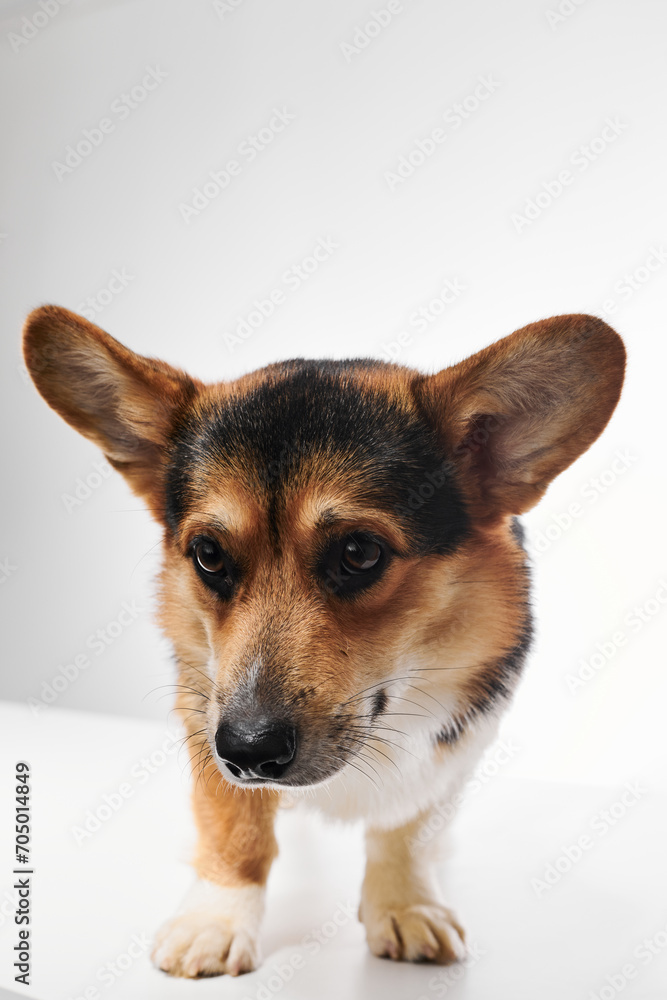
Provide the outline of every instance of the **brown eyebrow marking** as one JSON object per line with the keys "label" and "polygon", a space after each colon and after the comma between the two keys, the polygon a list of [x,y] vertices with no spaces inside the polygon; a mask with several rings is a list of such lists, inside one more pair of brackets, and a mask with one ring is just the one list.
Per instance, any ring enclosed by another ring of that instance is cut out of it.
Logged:
{"label": "brown eyebrow marking", "polygon": [[189,513],[179,531],[180,539],[185,543],[189,543],[197,534],[205,534],[214,532],[228,539],[238,534],[242,534],[247,525],[234,521],[233,516],[226,520],[215,514],[200,510]]}
{"label": "brown eyebrow marking", "polygon": [[381,508],[368,508],[351,505],[338,510],[330,506],[320,511],[312,524],[315,530],[324,533],[330,534],[332,530],[338,528],[343,532],[368,531],[386,539],[398,553],[406,553],[409,546],[401,526],[391,518],[383,515]]}
{"label": "brown eyebrow marking", "polygon": [[334,509],[330,507],[328,507],[321,512],[316,522],[316,528],[326,528],[336,523],[340,519]]}
{"label": "brown eyebrow marking", "polygon": [[190,516],[187,520],[183,527],[183,531],[184,535],[188,535],[199,529],[203,531],[213,529],[223,534],[229,534],[231,530],[227,524],[219,518],[205,514],[204,512],[197,512]]}

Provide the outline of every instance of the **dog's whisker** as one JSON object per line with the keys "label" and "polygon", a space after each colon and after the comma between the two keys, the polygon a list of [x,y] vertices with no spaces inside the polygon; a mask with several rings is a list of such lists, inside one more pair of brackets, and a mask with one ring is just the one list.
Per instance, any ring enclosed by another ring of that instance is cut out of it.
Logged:
{"label": "dog's whisker", "polygon": [[341,761],[341,763],[346,764],[352,767],[356,770],[369,780],[375,787],[379,792],[379,788],[373,778],[358,765],[354,761],[350,760],[341,760],[341,758],[333,757],[332,755],[331,759],[335,759]]}
{"label": "dog's whisker", "polygon": [[185,724],[187,724],[194,714],[199,714],[205,716],[208,714],[205,710],[192,708],[185,710],[177,708],[173,708],[168,712],[168,717],[176,713],[180,715],[180,721]]}
{"label": "dog's whisker", "polygon": [[135,565],[130,574],[130,582],[132,581],[134,574],[139,566],[148,555],[156,548],[162,544],[162,539],[159,539],[156,543],[149,548],[142,556]]}
{"label": "dog's whisker", "polygon": [[465,670],[469,672],[470,668],[466,666],[439,666],[437,667],[415,667],[413,671],[413,675],[431,671]]}
{"label": "dog's whisker", "polygon": [[194,664],[184,660],[181,658],[180,662],[190,669],[191,669],[199,673],[204,679],[208,683],[212,684],[213,687],[216,688],[216,683],[205,670],[202,666]]}
{"label": "dog's whisker", "polygon": [[177,740],[174,745],[180,748],[186,743],[207,732],[205,728],[194,733],[190,733]]}
{"label": "dog's whisker", "polygon": [[437,719],[437,716],[431,711],[427,707],[420,704],[419,703],[400,695],[393,695],[392,697],[397,700],[401,701],[419,708],[423,708],[427,712],[430,717]]}
{"label": "dog's whisker", "polygon": [[355,755],[355,760],[360,760],[364,762],[367,766],[371,768],[373,772],[382,786],[385,786],[381,776],[368,756],[359,751],[356,751],[354,757]]}
{"label": "dog's whisker", "polygon": [[386,678],[368,686],[355,694],[342,703],[342,708],[362,697],[368,692],[377,687],[389,687],[392,683],[410,680],[413,675],[407,675],[403,676]]}
{"label": "dog's whisker", "polygon": [[384,712],[379,718],[373,715],[361,716],[359,718],[369,720],[369,725],[374,729],[382,730],[391,732],[406,739],[410,740],[412,739],[411,735],[396,727],[385,725],[380,725],[380,720],[384,720],[388,714],[397,714]]}
{"label": "dog's whisker", "polygon": [[[376,747],[370,746],[368,741],[360,737],[350,736],[347,738],[355,741],[362,747],[374,753],[379,754],[385,758],[396,770],[399,775],[401,774],[399,766],[388,754]],[[358,750],[356,755],[361,756],[361,754]],[[384,762],[378,761],[379,764]]]}
{"label": "dog's whisker", "polygon": [[[384,712],[382,717],[402,717],[425,718],[429,718],[429,715],[425,715],[422,713],[400,712]],[[430,717],[432,717],[432,713],[430,713]]]}
{"label": "dog's whisker", "polygon": [[178,689],[192,693],[205,700],[209,700],[208,696],[199,690],[187,685],[185,685],[180,682],[171,682],[173,683],[158,686],[150,690],[145,697],[147,697],[159,690],[170,689],[170,693],[179,693]]}
{"label": "dog's whisker", "polygon": [[425,691],[413,684],[410,684],[409,687],[414,690],[426,697],[430,698],[448,715],[452,714],[440,701],[428,692]]}
{"label": "dog's whisker", "polygon": [[394,731],[405,737],[405,734],[397,730],[392,730],[391,727],[376,727],[371,719],[367,725],[356,723],[350,727],[350,732],[357,734],[363,734],[364,737],[372,735],[376,739],[386,744],[395,746],[400,749],[406,749],[399,744],[385,737],[377,735],[376,730],[385,729],[388,731]]}
{"label": "dog's whisker", "polygon": [[[202,770],[207,766],[209,759],[213,760],[208,743],[204,740],[202,740],[202,744],[197,751],[195,747],[190,758],[190,765],[193,772],[197,769]],[[202,756],[204,757],[202,762]]]}
{"label": "dog's whisker", "polygon": [[[205,786],[208,791],[211,779],[215,776],[216,772],[220,778],[221,777],[219,769],[215,768],[211,768],[210,772],[205,782]],[[212,754],[210,760],[213,760]],[[218,788],[220,782],[218,782]],[[217,787],[216,789],[216,795],[217,793]]]}
{"label": "dog's whisker", "polygon": [[207,755],[202,763],[198,761],[196,766],[197,772],[197,778],[195,784],[195,793],[199,787],[200,783],[203,781],[205,772],[209,762],[209,760],[212,760],[212,755]]}
{"label": "dog's whisker", "polygon": [[386,746],[394,748],[410,755],[418,759],[416,755],[411,752],[408,748],[385,737],[380,736],[371,730],[366,737],[369,740],[378,741]]}
{"label": "dog's whisker", "polygon": [[[186,766],[191,778],[196,779],[194,789],[196,790],[204,770],[208,762],[205,753],[206,748],[202,747],[198,752],[194,750],[189,758]],[[202,762],[202,755],[205,756]]]}

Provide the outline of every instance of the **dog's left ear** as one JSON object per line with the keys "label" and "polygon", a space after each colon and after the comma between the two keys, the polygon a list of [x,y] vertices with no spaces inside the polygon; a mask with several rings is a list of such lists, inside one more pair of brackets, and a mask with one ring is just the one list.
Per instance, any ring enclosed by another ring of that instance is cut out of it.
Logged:
{"label": "dog's left ear", "polygon": [[600,319],[585,315],[563,315],[528,325],[457,365],[422,380],[418,387],[421,403],[444,440],[447,452],[452,455],[474,519],[485,521],[528,510],[541,498],[551,480],[566,468],[593,443],[605,427],[619,399],[624,377],[626,353],[620,336]]}
{"label": "dog's left ear", "polygon": [[147,499],[156,514],[160,511],[160,481],[164,466],[165,448],[179,414],[195,396],[201,384],[166,363],[134,353],[98,327],[66,309],[54,306],[45,306],[32,312],[24,324],[23,344],[26,367],[41,395],[69,424],[100,447],[114,467],[124,475],[135,492]]}

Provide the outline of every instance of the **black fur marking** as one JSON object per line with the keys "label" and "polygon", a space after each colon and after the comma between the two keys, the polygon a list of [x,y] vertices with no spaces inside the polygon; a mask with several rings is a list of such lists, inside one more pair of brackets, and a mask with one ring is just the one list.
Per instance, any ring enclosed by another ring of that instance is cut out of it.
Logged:
{"label": "black fur marking", "polygon": [[295,361],[270,367],[268,380],[248,394],[210,405],[209,411],[180,427],[173,445],[166,492],[167,521],[174,533],[187,510],[196,505],[197,497],[191,470],[201,464],[210,470],[228,465],[241,465],[253,488],[270,508],[274,527],[289,487],[301,479],[310,460],[316,460],[316,476],[325,467],[337,482],[344,482],[355,499],[395,515],[404,525],[414,554],[446,554],[455,550],[468,535],[469,523],[452,464],[426,420],[380,391],[358,386],[350,372],[379,363],[370,361]]}
{"label": "black fur marking", "polygon": [[492,712],[500,702],[509,700],[513,693],[515,679],[521,672],[531,645],[533,633],[532,618],[527,610],[528,618],[516,646],[500,659],[488,666],[481,678],[476,677],[476,686],[482,688],[475,699],[471,701],[463,715],[452,719],[436,736],[436,744],[452,746],[461,738],[471,724],[479,717]]}
{"label": "black fur marking", "polygon": [[444,727],[438,734],[436,738],[437,743],[451,746],[455,744],[460,738],[465,730],[465,723],[459,719],[455,719]]}
{"label": "black fur marking", "polygon": [[464,714],[448,723],[438,734],[436,738],[437,743],[451,746],[459,740],[471,723],[481,716],[490,713],[497,707],[499,702],[509,700],[513,693],[515,682],[522,669],[531,646],[533,635],[533,623],[530,608],[526,604],[524,626],[515,646],[500,659],[488,665],[481,677],[477,676],[475,683],[481,690],[469,704]]}
{"label": "black fur marking", "polygon": [[381,689],[375,693],[373,700],[372,714],[374,719],[375,718],[380,715],[386,708],[388,701],[386,693],[383,689]]}
{"label": "black fur marking", "polygon": [[[523,568],[526,582],[526,596],[523,608],[523,627],[514,647],[498,660],[487,665],[481,676],[476,677],[477,696],[471,701],[463,715],[452,720],[437,734],[436,743],[451,746],[459,740],[471,723],[480,716],[492,712],[500,702],[509,700],[512,696],[516,681],[522,670],[531,647],[534,633],[533,618],[528,598],[530,579],[526,559]],[[518,518],[513,518],[511,528],[512,534],[524,551],[524,529]]]}
{"label": "black fur marking", "polygon": [[[475,716],[492,711],[500,700],[506,700],[511,697],[516,679],[521,672],[530,649],[533,636],[533,625],[532,614],[526,605],[525,612],[524,626],[515,646],[501,658],[488,666],[481,679],[482,690],[476,699],[470,704],[470,709]],[[480,686],[480,679],[476,682]]]}
{"label": "black fur marking", "polygon": [[522,523],[518,517],[513,517],[512,520],[511,529],[513,536],[521,548],[525,551],[525,530]]}

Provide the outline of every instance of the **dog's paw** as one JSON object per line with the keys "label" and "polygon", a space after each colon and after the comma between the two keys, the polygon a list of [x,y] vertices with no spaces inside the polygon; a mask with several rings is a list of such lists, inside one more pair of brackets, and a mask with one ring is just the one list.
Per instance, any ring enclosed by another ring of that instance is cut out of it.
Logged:
{"label": "dog's paw", "polygon": [[227,974],[235,976],[255,969],[259,961],[258,936],[264,892],[255,886],[244,889],[224,889],[200,881],[189,895],[181,912],[163,925],[156,936],[152,959],[155,966],[170,975],[191,978],[201,978]]}
{"label": "dog's paw", "polygon": [[372,953],[379,957],[388,957],[395,960],[424,961],[446,964],[462,960],[465,956],[464,932],[456,917],[451,910],[437,903],[404,905],[383,908],[363,907],[362,918],[366,928],[368,944]]}
{"label": "dog's paw", "polygon": [[178,916],[167,922],[158,932],[152,957],[154,964],[163,971],[175,976],[195,978],[226,974],[235,975],[254,970],[258,961],[257,941],[245,931],[235,932],[229,924],[220,920],[214,921],[209,914],[190,912]]}

